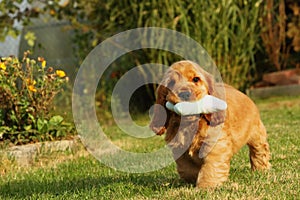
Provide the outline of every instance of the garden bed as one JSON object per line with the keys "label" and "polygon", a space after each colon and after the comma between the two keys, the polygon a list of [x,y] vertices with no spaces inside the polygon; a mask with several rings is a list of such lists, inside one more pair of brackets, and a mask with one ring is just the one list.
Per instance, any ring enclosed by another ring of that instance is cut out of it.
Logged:
{"label": "garden bed", "polygon": [[266,98],[274,96],[296,96],[300,95],[300,69],[288,69],[290,70],[285,70],[266,74],[263,76],[263,80],[247,91],[248,95],[252,97],[253,98]]}
{"label": "garden bed", "polygon": [[7,148],[0,151],[2,156],[7,157],[7,159],[12,160],[17,164],[20,166],[31,166],[39,155],[45,153],[49,153],[72,150],[74,149],[79,145],[79,141],[77,139],[74,139],[70,140],[64,140],[58,141],[44,142],[31,144],[23,145],[18,145]]}
{"label": "garden bed", "polygon": [[256,88],[252,88],[247,91],[247,94],[252,98],[258,99],[259,98],[267,98],[277,96],[299,96],[300,94],[300,84],[295,84],[291,85],[285,85],[275,86],[271,86]]}

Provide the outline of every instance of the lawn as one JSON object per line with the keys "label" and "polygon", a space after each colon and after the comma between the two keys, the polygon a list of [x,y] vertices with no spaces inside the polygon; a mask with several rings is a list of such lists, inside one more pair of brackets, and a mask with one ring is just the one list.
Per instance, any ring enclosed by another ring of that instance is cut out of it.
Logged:
{"label": "lawn", "polygon": [[[268,131],[270,147],[272,154],[271,164],[272,168],[269,172],[263,173],[250,171],[247,147],[243,148],[232,160],[231,165],[230,180],[221,187],[214,190],[197,190],[193,186],[180,181],[176,172],[174,163],[163,169],[148,173],[138,174],[133,174],[122,172],[106,167],[81,148],[66,152],[60,152],[51,154],[39,155],[32,167],[20,167],[10,160],[0,159],[0,199],[300,199],[299,161],[300,149],[299,129],[300,119],[300,97],[294,98],[274,98],[266,100],[260,100],[256,102],[261,111],[262,119]],[[134,151],[143,151],[148,152],[163,144],[162,137],[157,137],[145,140],[128,138],[116,126],[109,126],[106,130],[114,142],[123,148]],[[148,117],[143,117],[142,123],[147,121]]]}

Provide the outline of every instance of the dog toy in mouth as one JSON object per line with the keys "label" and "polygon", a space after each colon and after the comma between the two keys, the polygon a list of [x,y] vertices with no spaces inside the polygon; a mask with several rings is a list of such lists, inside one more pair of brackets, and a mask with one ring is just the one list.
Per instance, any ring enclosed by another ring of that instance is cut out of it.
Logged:
{"label": "dog toy in mouth", "polygon": [[168,109],[175,112],[179,115],[183,115],[184,116],[188,115],[201,114],[208,114],[217,112],[222,111],[227,109],[227,103],[224,101],[220,99],[210,95],[205,95],[203,98],[197,101],[193,102],[182,102],[175,104],[175,105],[170,102],[167,102],[166,105],[167,109]]}

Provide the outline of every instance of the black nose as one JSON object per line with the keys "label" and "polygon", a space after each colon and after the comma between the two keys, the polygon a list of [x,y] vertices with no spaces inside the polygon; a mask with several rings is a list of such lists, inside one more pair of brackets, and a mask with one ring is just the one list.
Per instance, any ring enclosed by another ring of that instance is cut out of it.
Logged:
{"label": "black nose", "polygon": [[184,92],[180,92],[178,95],[180,99],[181,97],[181,100],[187,101],[187,99],[188,101],[191,95],[191,93],[187,91]]}

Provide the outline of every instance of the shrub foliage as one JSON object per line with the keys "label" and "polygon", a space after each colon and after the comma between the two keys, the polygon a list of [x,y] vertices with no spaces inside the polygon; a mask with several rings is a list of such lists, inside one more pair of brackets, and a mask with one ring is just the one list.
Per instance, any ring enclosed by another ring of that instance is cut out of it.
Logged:
{"label": "shrub foliage", "polygon": [[52,116],[50,112],[52,105],[53,98],[60,92],[65,84],[68,80],[64,71],[60,70],[55,70],[51,67],[46,67],[46,61],[40,56],[37,61],[29,58],[29,52],[25,52],[22,60],[20,60],[15,57],[9,57],[1,58],[0,67],[0,141],[9,141],[15,144],[22,144],[32,142],[48,140],[52,140],[66,136],[67,132],[71,130],[70,124],[65,123],[63,117],[58,115]]}
{"label": "shrub foliage", "polygon": [[[73,29],[75,30],[75,39],[78,49],[79,57],[83,58],[98,44],[108,37],[119,32],[139,27],[160,27],[172,29],[178,31],[187,35],[194,39],[202,45],[217,64],[225,82],[235,85],[238,88],[243,89],[250,84],[254,77],[249,75],[255,68],[254,56],[256,52],[259,42],[260,30],[259,23],[263,0],[248,1],[244,0],[232,1],[217,0],[213,1],[201,1],[197,0],[185,1],[180,0],[168,1],[159,1],[155,0],[147,1],[133,0],[129,1],[107,0],[96,0],[86,1],[80,0],[78,1],[66,1],[69,2],[61,6],[58,2],[46,5],[51,15],[60,19],[66,19],[70,21]],[[176,59],[165,52],[156,50],[152,52],[145,50],[146,53],[139,57],[135,57],[131,60],[133,64],[142,63],[160,63],[168,65]]]}

